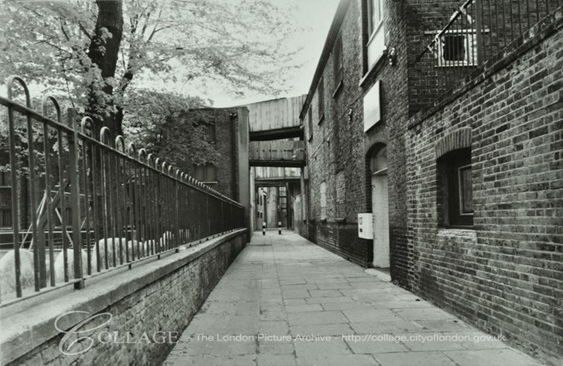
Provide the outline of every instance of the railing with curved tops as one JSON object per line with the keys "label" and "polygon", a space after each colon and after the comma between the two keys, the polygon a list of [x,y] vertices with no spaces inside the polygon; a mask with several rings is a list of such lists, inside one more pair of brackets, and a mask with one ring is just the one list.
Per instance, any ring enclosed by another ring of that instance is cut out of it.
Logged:
{"label": "railing with curved tops", "polygon": [[[64,125],[60,106],[55,98],[48,96],[42,100],[40,113],[32,109],[31,97],[27,85],[21,78],[14,76],[7,80],[7,98],[0,97],[0,105],[4,106],[0,131],[0,167],[10,184],[11,195],[0,196],[11,210],[12,249],[4,252],[0,260],[0,299],[4,302],[66,283],[73,283],[76,289],[83,288],[86,277],[120,266],[128,266],[137,261],[171,251],[177,251],[179,246],[244,227],[244,208],[238,203],[196,180],[162,160],[131,144],[126,146],[123,136],[117,136],[112,144],[107,127],[101,128],[99,140],[90,133],[93,122],[88,116],[79,122],[74,111],[69,108]],[[16,87],[24,92],[25,105],[14,100]]]}
{"label": "railing with curved tops", "polygon": [[413,96],[413,109],[417,110],[440,103],[444,96],[450,95],[453,91],[479,75],[475,70],[487,63],[495,62],[504,57],[507,52],[520,46],[525,35],[530,36],[539,31],[538,25],[547,18],[561,11],[562,0],[460,0],[459,7],[451,14],[450,3],[438,4],[420,19],[420,25],[427,28],[419,37],[423,42],[428,41],[411,67],[411,73],[414,85],[411,89]]}

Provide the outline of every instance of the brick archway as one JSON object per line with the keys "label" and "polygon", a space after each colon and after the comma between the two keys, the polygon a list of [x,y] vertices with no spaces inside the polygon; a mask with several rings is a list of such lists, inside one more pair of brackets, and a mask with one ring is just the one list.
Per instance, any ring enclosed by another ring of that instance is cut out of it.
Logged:
{"label": "brick archway", "polygon": [[469,127],[465,127],[454,131],[441,138],[436,144],[435,147],[436,159],[440,158],[449,152],[452,151],[464,148],[470,148],[472,140],[472,129]]}

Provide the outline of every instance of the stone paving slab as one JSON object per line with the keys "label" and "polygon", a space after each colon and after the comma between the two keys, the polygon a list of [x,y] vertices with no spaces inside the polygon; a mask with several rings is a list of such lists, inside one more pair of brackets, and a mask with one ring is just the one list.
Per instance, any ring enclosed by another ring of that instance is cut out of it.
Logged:
{"label": "stone paving slab", "polygon": [[479,331],[448,313],[419,298],[415,295],[384,280],[384,276],[375,276],[291,232],[284,231],[282,236],[273,231],[264,236],[256,235],[232,265],[184,332],[164,363],[167,366],[198,365],[311,366],[315,365],[374,366],[471,366],[475,365],[496,366],[530,366],[539,364],[530,357]]}

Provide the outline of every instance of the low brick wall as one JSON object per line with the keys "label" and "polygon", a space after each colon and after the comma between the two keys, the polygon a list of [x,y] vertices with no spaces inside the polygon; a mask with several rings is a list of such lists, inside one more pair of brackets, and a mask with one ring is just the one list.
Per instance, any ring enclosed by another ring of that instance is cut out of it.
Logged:
{"label": "low brick wall", "polygon": [[369,267],[373,259],[373,241],[362,239],[358,237],[358,225],[354,223],[322,222],[311,221],[309,225],[309,239],[321,247],[330,251],[346,259],[363,267]]}
{"label": "low brick wall", "polygon": [[[0,365],[67,365],[71,364],[100,365],[142,365],[158,364],[163,361],[181,334],[230,265],[247,243],[247,233],[244,229],[223,235],[193,247],[185,247],[178,252],[134,266],[131,270],[125,268],[115,270],[86,282],[86,289],[77,291],[69,288],[62,288],[1,309]],[[58,329],[75,334],[67,339]],[[72,345],[79,337],[84,339]],[[89,320],[80,327],[85,318]]]}

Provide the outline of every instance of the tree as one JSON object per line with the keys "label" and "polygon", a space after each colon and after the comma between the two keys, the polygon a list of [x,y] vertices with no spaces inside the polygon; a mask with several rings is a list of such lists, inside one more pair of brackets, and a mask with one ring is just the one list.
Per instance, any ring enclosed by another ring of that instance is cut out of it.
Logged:
{"label": "tree", "polygon": [[205,123],[213,123],[213,115],[202,109],[205,105],[205,101],[199,98],[189,98],[173,93],[163,93],[143,90],[133,92],[128,95],[131,99],[128,103],[131,111],[126,116],[126,125],[133,142],[136,146],[145,148],[149,153],[153,153],[157,156],[166,157],[167,162],[188,172],[190,164],[201,164],[206,163],[217,164],[220,156],[212,143],[208,142],[205,133]]}
{"label": "tree", "polygon": [[93,71],[97,73],[96,77],[87,85],[88,91],[88,103],[86,109],[86,115],[96,116],[96,126],[105,126],[115,133],[122,135],[123,131],[121,123],[123,116],[123,107],[116,106],[117,110],[105,114],[103,110],[105,106],[114,107],[114,102],[111,97],[113,94],[114,86],[112,82],[103,82],[99,85],[96,81],[113,80],[115,75],[123,32],[123,7],[122,0],[97,0],[98,12],[93,34],[89,36],[90,42],[88,48],[88,56],[92,63]]}
{"label": "tree", "polygon": [[0,22],[4,37],[0,37],[0,78],[15,73],[41,84],[66,97],[80,112],[89,114],[95,119],[97,130],[105,125],[115,134],[122,133],[124,116],[135,99],[128,95],[129,91],[150,87],[150,79],[188,83],[196,81],[217,80],[225,81],[226,88],[236,93],[252,90],[270,93],[283,83],[284,70],[280,66],[293,55],[283,41],[295,30],[285,14],[267,0],[99,0],[94,3],[86,0],[48,1],[31,2],[14,0],[4,0],[4,7],[0,14]]}

